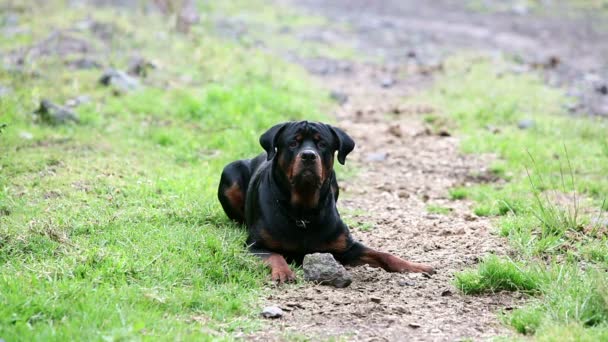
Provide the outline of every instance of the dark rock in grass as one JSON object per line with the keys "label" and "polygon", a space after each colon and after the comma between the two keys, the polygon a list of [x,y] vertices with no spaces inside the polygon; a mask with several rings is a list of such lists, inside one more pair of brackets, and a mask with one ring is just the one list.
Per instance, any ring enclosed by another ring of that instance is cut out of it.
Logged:
{"label": "dark rock in grass", "polygon": [[606,100],[595,104],[592,108],[593,112],[597,115],[606,116],[608,116],[608,101]]}
{"label": "dark rock in grass", "polygon": [[276,306],[270,306],[266,307],[262,310],[261,315],[265,318],[269,318],[274,319],[279,318],[283,316],[283,310],[280,308]]}
{"label": "dark rock in grass", "polygon": [[86,58],[81,58],[77,59],[67,62],[67,65],[72,68],[82,70],[95,69],[99,69],[103,66],[99,62],[93,59],[84,57]]}
{"label": "dark rock in grass", "polygon": [[529,129],[535,127],[536,124],[534,120],[530,119],[521,119],[517,124],[518,128],[523,129]]}
{"label": "dark rock in grass", "polygon": [[59,124],[65,124],[71,122],[79,123],[79,119],[77,115],[73,112],[66,108],[55,104],[49,101],[50,100],[43,99],[40,104],[40,106],[34,113],[40,121],[45,123],[54,125]]}
{"label": "dark rock in grass", "polygon": [[135,57],[130,60],[129,66],[126,72],[132,75],[143,77],[147,76],[151,69],[156,69],[156,65],[150,61],[146,59],[139,57]]}
{"label": "dark rock in grass", "polygon": [[342,105],[348,101],[348,96],[346,93],[338,91],[332,90],[330,94],[331,99],[332,99],[341,105]]}
{"label": "dark rock in grass", "polygon": [[595,85],[595,89],[599,94],[604,95],[608,95],[608,84],[604,83],[599,83]]}
{"label": "dark rock in grass", "polygon": [[139,81],[126,73],[125,72],[113,69],[108,69],[103,74],[99,81],[102,85],[111,86],[116,92],[122,93],[137,89],[140,86]]}
{"label": "dark rock in grass", "polygon": [[342,265],[338,263],[330,253],[316,253],[312,254],[309,254],[304,257],[303,263],[304,277],[306,280],[325,285],[329,285],[341,288],[349,286],[351,284],[352,280],[351,276]]}

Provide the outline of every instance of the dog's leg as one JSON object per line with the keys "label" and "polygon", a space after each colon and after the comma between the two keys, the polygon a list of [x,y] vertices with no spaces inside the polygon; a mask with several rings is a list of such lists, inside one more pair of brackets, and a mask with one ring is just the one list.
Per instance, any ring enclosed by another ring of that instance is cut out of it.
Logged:
{"label": "dog's leg", "polygon": [[335,255],[337,259],[345,264],[352,265],[362,265],[367,264],[373,267],[380,267],[389,272],[413,272],[434,274],[435,270],[431,266],[423,264],[411,262],[400,258],[388,253],[377,251],[365,246],[358,242],[353,242],[353,244],[344,252]]}
{"label": "dog's leg", "polygon": [[262,248],[254,247],[250,247],[249,250],[254,254],[261,258],[265,264],[271,268],[271,276],[272,280],[281,283],[294,281],[296,277],[294,272],[290,269],[288,264],[285,259],[281,254],[270,251]]}

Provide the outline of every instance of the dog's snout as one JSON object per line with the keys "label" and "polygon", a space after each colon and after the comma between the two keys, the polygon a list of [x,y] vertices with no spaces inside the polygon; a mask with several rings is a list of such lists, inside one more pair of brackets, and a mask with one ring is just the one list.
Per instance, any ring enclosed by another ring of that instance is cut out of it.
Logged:
{"label": "dog's snout", "polygon": [[301,152],[301,157],[302,161],[306,162],[310,162],[315,161],[315,160],[317,156],[315,152],[310,150],[306,150],[306,151]]}

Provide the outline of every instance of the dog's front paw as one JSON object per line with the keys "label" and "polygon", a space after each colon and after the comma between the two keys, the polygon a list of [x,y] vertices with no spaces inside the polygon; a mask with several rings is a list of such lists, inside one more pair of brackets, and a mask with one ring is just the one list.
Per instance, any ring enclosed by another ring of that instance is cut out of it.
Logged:
{"label": "dog's front paw", "polygon": [[272,280],[280,284],[287,282],[291,282],[295,281],[296,277],[294,272],[287,267],[276,267],[278,268],[273,268],[272,271],[271,276]]}
{"label": "dog's front paw", "polygon": [[429,274],[430,275],[435,274],[437,273],[435,269],[431,266],[429,265],[413,263],[412,268],[411,266],[410,270],[406,270],[406,272],[425,273]]}

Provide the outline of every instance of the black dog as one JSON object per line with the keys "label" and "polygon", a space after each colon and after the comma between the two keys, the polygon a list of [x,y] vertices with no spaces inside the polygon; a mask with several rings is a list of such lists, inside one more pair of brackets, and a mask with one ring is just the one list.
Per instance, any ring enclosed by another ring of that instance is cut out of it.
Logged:
{"label": "black dog", "polygon": [[239,160],[231,163],[224,168],[219,187],[218,196],[224,210],[230,219],[247,225],[249,235],[247,242],[251,251],[262,258],[272,268],[272,279],[281,282],[294,280],[294,274],[288,266],[286,259],[301,262],[305,254],[320,252],[330,252],[339,262],[349,265],[367,264],[393,272],[418,272],[435,273],[432,267],[407,261],[387,253],[376,251],[365,246],[353,239],[346,224],[342,221],[336,207],[339,191],[335,173],[333,169],[334,153],[338,152],[337,160],[343,165],[347,155],[354,149],[355,143],[344,131],[326,124],[303,121],[285,123],[274,126],[260,137],[260,143],[267,152],[249,160]]}

